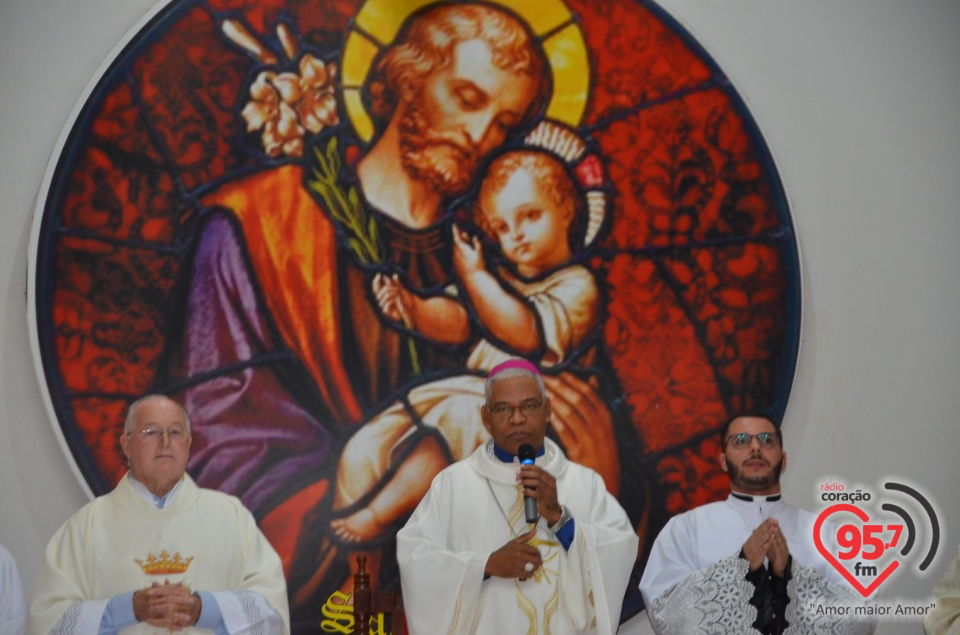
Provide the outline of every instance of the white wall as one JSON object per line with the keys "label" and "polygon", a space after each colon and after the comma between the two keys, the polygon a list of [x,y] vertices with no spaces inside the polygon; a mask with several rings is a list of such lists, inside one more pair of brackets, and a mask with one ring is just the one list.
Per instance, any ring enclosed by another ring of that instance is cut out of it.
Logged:
{"label": "white wall", "polygon": [[[960,4],[953,0],[806,0],[797,3],[762,0],[664,0],[664,4],[694,34],[736,84],[766,136],[786,185],[800,242],[803,271],[803,338],[797,378],[784,426],[790,458],[786,494],[801,505],[812,506],[814,486],[832,475],[875,486],[884,475],[906,476],[939,500],[945,534],[942,549],[948,552],[960,542],[960,514],[953,488],[960,478],[960,264],[960,100]],[[152,5],[152,0],[0,0],[0,296],[5,299],[0,325],[0,540],[17,556],[26,587],[32,590],[46,541],[69,514],[87,500],[64,456],[42,405],[28,342],[26,319],[26,251],[40,180],[63,124],[91,76],[121,37]],[[929,580],[903,574],[882,588],[885,596],[924,597],[948,562],[942,557]],[[904,625],[886,624],[879,633],[903,633]]]}
{"label": "white wall", "polygon": [[61,449],[42,403],[29,345],[26,312],[27,249],[38,191],[49,158],[67,118],[92,75],[128,29],[150,8],[153,0],[0,0],[0,296],[5,301],[0,316],[0,540],[16,557],[28,595],[33,588],[47,540],[65,519],[88,500]]}

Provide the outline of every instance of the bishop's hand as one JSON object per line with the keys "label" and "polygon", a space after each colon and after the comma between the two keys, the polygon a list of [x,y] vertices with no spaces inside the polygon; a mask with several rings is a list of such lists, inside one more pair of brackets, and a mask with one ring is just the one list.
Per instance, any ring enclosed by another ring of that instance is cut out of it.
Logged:
{"label": "bishop's hand", "polygon": [[547,522],[549,526],[556,524],[560,519],[562,511],[559,503],[555,478],[540,467],[535,465],[522,465],[518,471],[517,476],[517,483],[522,486],[524,496],[529,496],[537,500],[538,512]]}
{"label": "bishop's hand", "polygon": [[525,580],[542,565],[542,560],[538,549],[530,544],[536,535],[536,528],[508,542],[499,549],[491,554],[487,562],[484,572],[487,576]]}

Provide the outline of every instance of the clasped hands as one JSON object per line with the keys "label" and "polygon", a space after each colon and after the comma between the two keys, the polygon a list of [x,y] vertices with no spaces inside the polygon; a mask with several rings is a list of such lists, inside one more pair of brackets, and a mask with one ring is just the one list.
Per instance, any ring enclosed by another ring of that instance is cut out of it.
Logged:
{"label": "clasped hands", "polygon": [[171,584],[167,580],[162,584],[155,582],[149,587],[135,592],[133,598],[134,614],[137,620],[159,628],[165,628],[171,631],[178,631],[194,626],[199,619],[202,607],[202,603],[199,596],[193,594],[190,588],[182,583]]}
{"label": "clasped hands", "polygon": [[[539,550],[531,543],[536,536],[536,526],[529,531],[511,540],[490,555],[484,571],[485,575],[496,577],[515,578],[524,581],[543,565]],[[525,465],[520,468],[517,474],[517,483],[523,487],[524,495],[535,498],[538,502],[538,512],[551,526],[559,521],[562,512],[557,496],[556,479],[537,465]]]}
{"label": "clasped hands", "polygon": [[779,526],[778,519],[768,518],[754,530],[743,546],[743,553],[749,563],[750,572],[756,571],[763,563],[765,558],[769,560],[771,569],[775,576],[782,578],[790,557],[787,542]]}

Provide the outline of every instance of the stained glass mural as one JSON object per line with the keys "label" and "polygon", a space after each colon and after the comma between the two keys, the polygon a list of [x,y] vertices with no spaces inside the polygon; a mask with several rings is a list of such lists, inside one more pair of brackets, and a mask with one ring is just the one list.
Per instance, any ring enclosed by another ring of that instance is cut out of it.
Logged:
{"label": "stained glass mural", "polygon": [[[348,587],[349,564],[357,552],[370,553],[375,579],[394,585],[393,537],[409,508],[376,525],[361,522],[379,494],[416,451],[433,443],[446,463],[461,458],[480,442],[469,400],[453,403],[445,396],[460,390],[480,405],[475,389],[497,355],[523,355],[541,364],[551,379],[550,394],[566,424],[550,431],[571,457],[599,471],[642,535],[637,577],[657,528],[671,515],[723,496],[727,482],[716,463],[718,426],[734,411],[763,409],[782,415],[793,378],[799,335],[799,276],[795,237],[779,175],[757,126],[723,71],[679,24],[652,1],[390,2],[382,0],[179,0],[161,6],[112,59],[71,124],[41,203],[32,286],[36,333],[50,402],[73,458],[95,494],[109,492],[126,470],[117,436],[125,405],[150,390],[169,394],[188,407],[195,429],[189,473],[202,485],[235,494],[249,507],[284,560],[297,632],[321,631],[323,604]],[[567,182],[572,212],[561,212],[564,236],[541,248],[553,259],[525,256],[490,207],[520,170],[510,159],[528,153],[561,167],[547,191]],[[401,51],[427,43],[440,6],[484,7],[463,39],[483,46],[434,51],[427,65],[412,70]],[[485,295],[466,282],[466,272],[480,273],[497,286]],[[450,307],[450,322],[416,312],[418,305]],[[531,317],[532,330],[515,329],[504,306]],[[514,78],[508,91],[480,80],[498,73]],[[625,598],[625,620],[641,608],[639,592]],[[408,185],[405,197],[391,196],[397,183]]]}

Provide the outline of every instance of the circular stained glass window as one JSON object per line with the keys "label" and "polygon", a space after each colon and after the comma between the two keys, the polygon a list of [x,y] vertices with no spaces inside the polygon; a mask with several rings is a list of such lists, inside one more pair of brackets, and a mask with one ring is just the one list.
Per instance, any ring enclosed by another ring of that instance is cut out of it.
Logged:
{"label": "circular stained glass window", "polygon": [[[126,405],[147,392],[165,392],[185,405],[195,427],[189,472],[199,484],[235,494],[251,509],[285,562],[296,629],[314,628],[348,577],[353,553],[371,553],[374,577],[394,582],[393,537],[437,470],[486,442],[478,414],[486,371],[504,356],[524,356],[544,368],[555,417],[548,434],[570,457],[599,471],[642,535],[637,576],[658,526],[669,516],[725,495],[727,483],[717,464],[719,426],[734,412],[764,410],[779,421],[790,391],[798,350],[800,299],[796,240],[780,178],[757,125],[723,71],[681,26],[653,2],[539,0],[447,3],[332,0],[180,0],[158,6],[117,50],[65,130],[38,205],[31,264],[31,322],[54,421],[90,491],[109,492],[126,470],[117,437]],[[421,471],[410,496],[391,494],[392,481],[412,466]],[[379,497],[397,503],[388,518],[376,524],[362,522]],[[539,195],[547,230],[516,210]],[[627,597],[624,618],[641,609],[638,593]],[[469,271],[487,280],[486,292],[470,286]],[[408,64],[412,50],[423,54],[420,66]]]}

